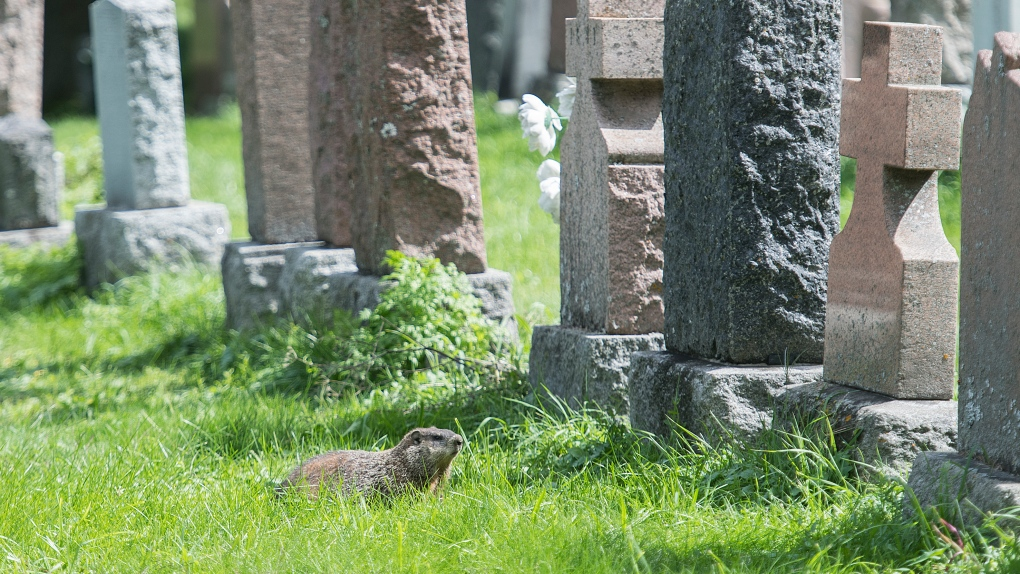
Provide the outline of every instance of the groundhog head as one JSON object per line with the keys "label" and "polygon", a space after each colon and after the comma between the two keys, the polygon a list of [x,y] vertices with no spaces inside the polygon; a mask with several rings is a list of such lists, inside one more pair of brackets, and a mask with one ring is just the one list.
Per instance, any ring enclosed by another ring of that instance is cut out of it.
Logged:
{"label": "groundhog head", "polygon": [[449,430],[432,427],[413,429],[406,434],[397,448],[405,451],[408,458],[421,460],[429,475],[446,474],[454,458],[458,455],[464,444],[463,438],[458,434]]}

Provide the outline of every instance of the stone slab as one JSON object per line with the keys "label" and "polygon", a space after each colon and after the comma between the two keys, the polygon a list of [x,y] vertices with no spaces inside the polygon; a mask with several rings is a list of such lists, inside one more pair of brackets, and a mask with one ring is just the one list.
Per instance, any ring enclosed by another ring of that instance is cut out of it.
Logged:
{"label": "stone slab", "polygon": [[529,363],[529,380],[537,392],[547,388],[550,393],[565,400],[572,406],[579,406],[588,401],[619,415],[626,415],[629,410],[628,371],[630,366],[630,357],[636,352],[661,350],[665,347],[660,333],[637,335],[614,335],[598,334],[557,326],[539,326],[534,328]]}
{"label": "stone slab", "polygon": [[185,137],[182,83],[175,6],[171,0],[100,0],[89,6],[98,115],[103,141],[104,185],[108,205],[115,209],[150,209],[186,205],[191,198]]}
{"label": "stone slab", "polygon": [[772,425],[774,411],[779,397],[790,386],[821,381],[821,365],[774,366],[760,365],[734,365],[710,362],[667,352],[640,352],[632,355],[629,374],[631,426],[661,435],[669,435],[676,424],[711,442],[751,439]]}
{"label": "stone slab", "polygon": [[858,159],[855,204],[844,229],[834,238],[830,249],[824,359],[826,380],[906,399],[948,399],[952,397],[956,343],[957,288],[959,259],[944,234],[939,216],[937,170],[958,168],[961,95],[957,90],[940,86],[942,29],[933,26],[866,22],[862,79],[844,79],[840,153]]}
{"label": "stone slab", "polygon": [[232,0],[230,4],[237,86],[236,90],[242,119],[242,142],[250,236],[258,243],[283,243],[313,241],[317,239],[309,135],[309,105],[310,9],[308,0]]}
{"label": "stone slab", "polygon": [[382,263],[387,250],[398,250],[410,256],[434,256],[468,274],[485,271],[486,262],[465,7],[464,0],[422,0],[414,4],[403,0],[378,0],[374,2],[338,2],[329,26],[338,27],[337,63],[331,97],[345,103],[334,121],[348,132],[331,144],[330,152],[348,162],[349,172],[341,180],[349,182],[353,212],[351,231],[359,269],[366,274],[385,275]]}
{"label": "stone slab", "polygon": [[323,246],[321,242],[262,244],[254,242],[233,242],[226,245],[221,264],[227,314],[226,319],[227,329],[245,330],[271,323],[287,309],[280,282],[286,263],[286,252],[291,249]]}
{"label": "stone slab", "polygon": [[74,223],[69,221],[62,221],[59,225],[54,226],[8,231],[0,231],[0,245],[7,245],[11,247],[27,247],[34,244],[52,245],[56,246],[68,243],[74,233]]}
{"label": "stone slab", "polygon": [[942,82],[946,84],[970,84],[973,79],[973,64],[975,55],[974,42],[974,29],[972,23],[972,5],[979,3],[971,0],[898,0],[891,4],[891,21],[940,26],[944,33],[944,41],[942,49]]}
{"label": "stone slab", "polygon": [[60,174],[55,157],[52,130],[42,119],[10,114],[0,118],[0,231],[55,226],[59,221],[59,197],[62,185]]}
{"label": "stone slab", "polygon": [[[907,514],[913,514],[915,510],[911,494],[915,496],[923,511],[934,506],[940,508],[940,515],[958,527],[965,526],[979,526],[987,513],[994,513],[1020,506],[1020,477],[993,468],[983,463],[955,452],[931,452],[919,454],[912,468],[908,481],[909,490],[905,494],[904,507]],[[1015,518],[999,525],[1018,529],[1020,525]]]}
{"label": "stone slab", "polygon": [[667,1],[665,15],[663,120],[665,128],[665,182],[664,297],[666,345],[672,351],[735,363],[763,363],[770,355],[787,353],[805,363],[818,363],[822,360],[828,249],[839,224],[840,0],[706,2],[702,0]]}
{"label": "stone slab", "polygon": [[41,118],[42,100],[44,0],[3,0],[0,10],[0,116],[15,114],[29,118]]}
{"label": "stone slab", "polygon": [[814,417],[821,413],[827,413],[839,440],[845,441],[854,440],[861,460],[882,470],[906,476],[919,453],[930,451],[953,451],[956,447],[957,439],[956,402],[949,400],[897,400],[883,395],[822,382],[789,386],[779,398],[779,411],[782,418],[789,419],[801,414]]}
{"label": "stone slab", "polygon": [[1020,232],[1011,216],[1020,206],[1020,164],[1017,160],[1020,133],[1020,34],[1000,33],[995,35],[996,49],[979,53],[973,94],[964,124],[963,145],[961,228],[959,410],[961,453],[982,453],[989,462],[1012,472],[1020,472],[1020,361],[1017,350],[1020,339],[1020,268],[1016,255],[1020,245]]}
{"label": "stone slab", "polygon": [[570,19],[567,24],[568,73],[577,75],[577,89],[570,125],[562,141],[560,265],[562,326],[617,336],[663,332],[662,242],[665,227],[663,165],[663,130],[661,117],[663,24],[661,18],[589,18]]}
{"label": "stone slab", "polygon": [[230,224],[226,208],[219,204],[194,201],[185,206],[145,210],[116,211],[100,206],[83,206],[76,211],[75,226],[83,258],[83,280],[86,287],[92,288],[102,283],[112,283],[123,277],[158,269],[174,269],[188,264],[217,265],[230,238]]}

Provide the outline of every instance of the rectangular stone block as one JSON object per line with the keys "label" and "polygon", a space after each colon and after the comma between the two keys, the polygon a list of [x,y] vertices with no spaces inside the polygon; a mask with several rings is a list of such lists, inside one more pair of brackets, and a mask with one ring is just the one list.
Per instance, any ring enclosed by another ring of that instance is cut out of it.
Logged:
{"label": "rectangular stone block", "polygon": [[53,226],[58,225],[58,215],[60,184],[54,154],[52,131],[42,119],[11,114],[0,118],[0,231],[15,230]]}
{"label": "rectangular stone block", "polygon": [[242,331],[274,322],[287,308],[280,280],[286,265],[286,254],[287,250],[323,246],[320,242],[277,244],[260,244],[252,242],[234,242],[226,245],[221,264],[227,313],[226,328]]}
{"label": "rectangular stone block", "polygon": [[55,226],[8,231],[0,231],[0,244],[19,248],[37,244],[52,245],[57,246],[66,244],[71,238],[74,233],[74,224],[68,221],[64,221]]}
{"label": "rectangular stone block", "polygon": [[104,184],[108,206],[115,209],[147,209],[187,205],[190,197],[180,60],[175,9],[172,0],[99,0],[90,6],[92,44],[98,115],[103,141]]}
{"label": "rectangular stone block", "polygon": [[960,304],[959,417],[961,453],[967,456],[980,454],[987,463],[1015,473],[1020,473],[1020,310],[1020,263],[1017,259],[1020,237],[1014,215],[1020,207],[1020,164],[1017,153],[1020,141],[1020,34],[998,33],[994,50],[979,53],[973,93],[963,127]]}
{"label": "rectangular stone block", "polygon": [[665,436],[671,433],[674,423],[713,443],[734,440],[750,440],[772,426],[774,411],[779,397],[792,385],[821,382],[821,367],[816,365],[773,366],[759,365],[735,365],[715,363],[667,352],[640,352],[631,355],[628,375],[630,394],[630,423],[635,428]]}
{"label": "rectangular stone block", "polygon": [[90,288],[105,283],[112,283],[124,277],[154,270],[172,270],[188,264],[215,265],[219,263],[230,236],[230,225],[227,210],[223,205],[195,201],[185,206],[159,209],[118,211],[97,207],[79,208],[76,213],[75,227],[83,257],[83,283]]}
{"label": "rectangular stone block", "polygon": [[669,350],[734,363],[765,362],[769,355],[786,353],[803,364],[822,360],[828,247],[838,228],[839,159],[837,151],[839,132],[840,1],[836,0],[740,0],[729,2],[679,1],[666,3],[665,21],[663,118],[665,127],[666,226],[664,243],[665,335]]}
{"label": "rectangular stone block", "polygon": [[662,297],[662,243],[664,231],[663,132],[660,112],[662,95],[661,64],[662,18],[628,19],[581,18],[568,21],[568,72],[577,75],[577,86],[570,126],[562,141],[561,212],[561,325],[599,333],[626,335],[657,333],[663,330]]}
{"label": "rectangular stone block", "polygon": [[891,4],[891,21],[915,23],[942,27],[943,33],[941,81],[945,84],[971,84],[973,80],[972,68],[975,56],[974,43],[974,27],[972,23],[972,4],[975,9],[982,0],[973,1],[969,0],[898,0]]}
{"label": "rectangular stone block", "polygon": [[309,104],[310,8],[307,0],[232,0],[230,5],[238,100],[242,118],[242,141],[250,236],[258,243],[284,243],[316,240],[315,211],[309,136]]}
{"label": "rectangular stone block", "polygon": [[41,118],[42,87],[44,0],[1,0],[0,5],[0,116],[15,114],[29,118]]}
{"label": "rectangular stone block", "polygon": [[529,380],[537,392],[548,392],[567,401],[573,407],[589,402],[622,416],[629,412],[628,372],[632,354],[645,351],[658,351],[664,349],[662,335],[657,333],[642,335],[613,335],[597,334],[555,326],[538,326],[533,330],[531,351],[529,359]]}
{"label": "rectangular stone block", "polygon": [[826,380],[906,399],[952,399],[955,350],[958,260],[942,229],[938,204],[937,169],[954,169],[958,164],[961,99],[959,91],[940,87],[941,30],[935,26],[865,23],[862,79],[844,79],[840,151],[858,160],[854,207],[844,229],[835,237],[830,248],[824,365]]}
{"label": "rectangular stone block", "polygon": [[[938,506],[941,515],[958,528],[982,526],[989,513],[996,513],[1020,506],[1020,476],[1009,474],[966,456],[950,452],[931,452],[918,455],[908,478],[909,492],[904,495],[904,508],[908,516],[916,513],[910,495],[914,495],[923,510]],[[1000,521],[999,526],[1014,530],[1020,528],[1020,523],[1014,518]]]}
{"label": "rectangular stone block", "polygon": [[347,171],[340,180],[349,182],[352,211],[351,231],[359,269],[366,274],[381,275],[386,272],[381,263],[387,250],[398,250],[412,256],[434,256],[468,274],[485,271],[486,262],[464,0],[424,0],[415,4],[400,0],[380,0],[373,2],[342,2],[334,4],[331,20],[320,20],[321,25],[338,28],[327,33],[340,42],[333,47],[336,57],[330,97],[341,103],[330,120],[345,132],[328,145],[330,153],[347,161]]}

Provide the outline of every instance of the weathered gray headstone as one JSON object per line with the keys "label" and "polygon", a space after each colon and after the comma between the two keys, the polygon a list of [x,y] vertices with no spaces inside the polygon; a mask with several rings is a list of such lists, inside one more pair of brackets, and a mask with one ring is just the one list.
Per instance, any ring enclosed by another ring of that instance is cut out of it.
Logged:
{"label": "weathered gray headstone", "polygon": [[11,114],[0,118],[0,231],[18,230],[58,225],[58,207],[59,187],[51,129],[42,119]]}
{"label": "weathered gray headstone", "polygon": [[824,369],[826,380],[906,399],[948,399],[952,397],[955,350],[958,257],[944,236],[939,215],[936,169],[955,169],[959,163],[960,91],[940,86],[942,33],[939,27],[908,24],[869,23],[865,25],[862,79],[844,79],[840,151],[858,160],[855,202],[844,230],[835,237],[830,250]]}
{"label": "weathered gray headstone", "polygon": [[974,87],[963,130],[961,238],[960,312],[959,413],[961,453],[983,455],[985,462],[1020,474],[1020,284],[1017,253],[1020,248],[1020,231],[1016,225],[1015,216],[1020,201],[1020,34],[999,33],[995,35],[995,51],[983,51],[979,54]]}
{"label": "weathered gray headstone", "polygon": [[41,118],[43,46],[43,0],[0,0],[0,116],[15,114],[30,118]]}
{"label": "weathered gray headstone", "polygon": [[83,279],[88,288],[156,268],[171,269],[191,262],[218,264],[231,233],[227,210],[223,205],[190,201],[190,194],[175,10],[172,0],[99,0],[90,7],[99,118],[102,137],[107,207],[81,207],[76,212],[75,225],[84,258]]}
{"label": "weathered gray headstone", "polygon": [[839,1],[827,0],[705,2],[700,0],[680,0],[666,4],[663,114],[666,144],[666,225],[664,249],[665,344],[672,351],[735,363],[754,363],[785,354],[803,363],[822,360],[828,246],[838,227],[839,159],[837,149],[840,92]]}
{"label": "weathered gray headstone", "polygon": [[97,105],[103,141],[104,176],[107,204],[114,209],[146,209],[186,205],[190,197],[179,52],[174,4],[169,0],[99,0],[90,7],[94,70],[97,88]]}
{"label": "weathered gray headstone", "polygon": [[249,231],[253,240],[260,243],[279,243],[311,241],[316,239],[309,131],[308,109],[310,7],[308,0],[232,0],[230,6],[233,35],[238,101],[242,117],[242,136]]}
{"label": "weathered gray headstone", "polygon": [[578,4],[578,18],[567,21],[567,73],[577,79],[575,103],[561,149],[561,326],[536,328],[532,346],[530,376],[534,386],[544,385],[555,395],[579,401],[587,398],[622,414],[627,411],[627,370],[632,352],[662,350],[662,240],[664,229],[663,192],[663,136],[661,112],[662,84],[663,0],[636,3],[583,1]]}

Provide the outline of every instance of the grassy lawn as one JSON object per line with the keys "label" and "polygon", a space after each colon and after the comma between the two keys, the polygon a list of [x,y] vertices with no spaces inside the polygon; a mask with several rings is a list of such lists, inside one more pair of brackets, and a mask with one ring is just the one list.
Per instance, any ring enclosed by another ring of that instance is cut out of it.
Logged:
{"label": "grassy lawn", "polygon": [[[803,421],[792,430],[770,429],[759,442],[712,448],[678,434],[667,440],[642,435],[599,410],[575,410],[534,396],[525,381],[524,350],[502,347],[475,315],[407,305],[384,323],[421,339],[452,342],[473,354],[459,363],[421,352],[409,365],[362,349],[391,349],[407,342],[340,316],[334,329],[285,325],[243,336],[223,330],[224,306],[220,278],[200,270],[132,278],[87,297],[76,284],[79,261],[74,246],[53,251],[0,249],[0,572],[552,572],[1020,572],[1020,546],[991,522],[957,536],[932,517],[904,517],[902,482],[862,470],[837,443],[827,420]],[[498,117],[481,101],[477,113],[489,263],[514,274],[518,309],[546,321],[558,314],[558,229],[536,205],[538,155],[527,153],[514,118]],[[413,495],[393,500],[275,497],[272,486],[303,458],[335,448],[377,449],[391,446],[412,426],[452,427],[469,441],[442,499]],[[236,237],[245,232],[237,110],[187,122],[194,197],[228,204]],[[69,191],[63,208],[99,199],[95,123],[66,118],[54,124],[58,146],[67,155]],[[946,206],[954,202],[950,174],[946,179]],[[453,335],[435,335],[436,325],[445,325]]]}

